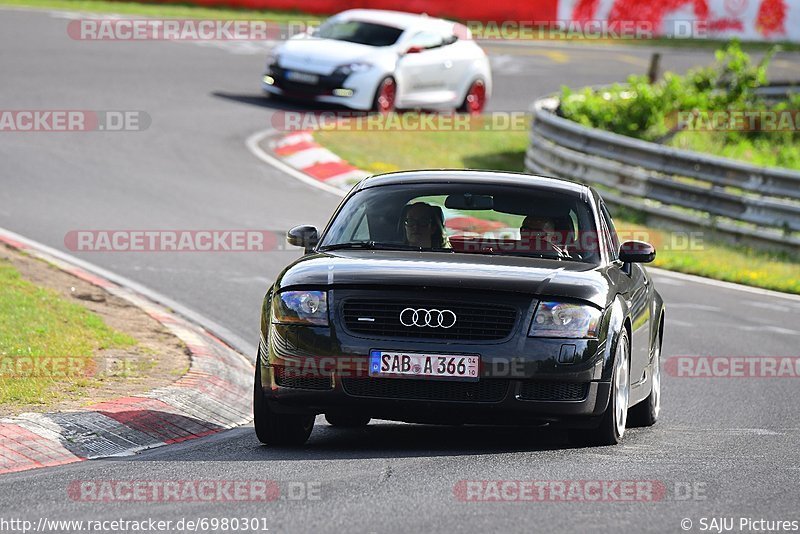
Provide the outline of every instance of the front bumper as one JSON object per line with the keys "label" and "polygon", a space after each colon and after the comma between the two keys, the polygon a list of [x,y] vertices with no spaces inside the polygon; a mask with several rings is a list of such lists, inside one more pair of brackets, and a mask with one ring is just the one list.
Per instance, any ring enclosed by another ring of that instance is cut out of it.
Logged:
{"label": "front bumper", "polygon": [[[507,297],[503,302],[517,309],[517,317],[508,337],[488,341],[393,339],[376,337],[350,330],[344,323],[341,297],[362,295],[359,291],[337,292],[329,293],[333,319],[329,327],[295,326],[261,323],[265,336],[259,350],[263,393],[272,410],[281,413],[358,413],[374,418],[426,423],[548,424],[575,427],[595,427],[608,406],[611,389],[609,355],[604,339],[549,339],[527,337],[528,330],[536,305],[527,297]],[[368,370],[370,350],[399,351],[481,356],[481,364],[478,382],[449,381],[440,379],[390,378],[369,377]]]}
{"label": "front bumper", "polygon": [[[288,387],[280,385],[276,375],[282,374],[276,366],[264,366],[262,370],[262,388],[271,409],[279,413],[302,413],[306,414],[337,413],[363,414],[373,418],[419,423],[450,424],[552,425],[570,427],[595,427],[608,406],[611,383],[598,381],[568,384],[584,390],[584,395],[578,400],[534,400],[524,396],[533,381],[496,378],[482,379],[484,387],[494,395],[490,400],[435,400],[416,398],[395,398],[383,396],[384,392],[403,388],[374,387],[370,388],[348,386],[348,380],[376,380],[372,378],[341,378],[334,372],[330,378],[331,388],[324,390],[299,387]],[[552,384],[554,388],[563,389],[565,383],[560,381],[540,382],[536,384]],[[400,382],[410,380],[418,385],[418,380],[401,378],[379,380]],[[440,381],[435,387],[450,386]]]}
{"label": "front bumper", "polygon": [[[268,93],[299,100],[313,101],[344,106],[358,110],[371,110],[375,91],[377,83],[365,74],[352,74],[348,76],[330,75],[318,75],[318,82],[314,84],[295,82],[286,78],[286,70],[279,67],[271,67],[262,77],[261,85],[263,90]],[[350,96],[338,96],[334,93],[338,88],[353,91]]]}

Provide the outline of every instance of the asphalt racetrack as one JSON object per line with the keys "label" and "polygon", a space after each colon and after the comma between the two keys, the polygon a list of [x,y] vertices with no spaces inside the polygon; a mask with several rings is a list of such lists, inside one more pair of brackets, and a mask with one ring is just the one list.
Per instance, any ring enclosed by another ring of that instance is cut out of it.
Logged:
{"label": "asphalt racetrack", "polygon": [[[262,448],[250,426],[124,458],[112,458],[0,476],[0,508],[7,517],[61,519],[154,519],[264,517],[270,532],[679,532],[686,517],[700,530],[701,518],[798,520],[800,480],[800,398],[795,378],[682,378],[664,375],[662,416],[656,427],[630,430],[621,447],[572,448],[561,432],[473,427],[441,427],[377,421],[360,430],[333,429],[320,417],[306,448],[291,450]],[[261,97],[258,84],[267,46],[253,43],[93,42],[71,40],[67,34],[68,15],[3,9],[0,18],[0,109],[144,110],[153,120],[143,132],[0,133],[0,226],[64,251],[64,234],[79,229],[265,229],[283,231],[299,223],[324,224],[340,199],[308,186],[257,160],[244,145],[249,135],[268,127],[275,109],[296,109]],[[266,253],[82,253],[77,256],[162,293],[225,328],[242,351],[254,357],[261,299],[276,274],[299,253],[285,250]],[[663,359],[675,356],[798,356],[800,299],[781,298],[658,274],[654,279],[668,306]],[[490,45],[496,88],[489,110],[526,110],[533,99],[567,84],[574,86],[609,83],[646,70],[651,47],[509,46]],[[80,502],[69,497],[67,489],[73,480],[184,480],[209,478],[234,480],[267,479],[314,489],[312,498],[298,494],[268,503]],[[613,480],[660,481],[667,493],[654,502],[461,502],[453,492],[460,480]],[[678,71],[713,60],[712,50],[664,49],[663,66]],[[780,53],[774,62],[773,79],[800,78],[800,53]]]}

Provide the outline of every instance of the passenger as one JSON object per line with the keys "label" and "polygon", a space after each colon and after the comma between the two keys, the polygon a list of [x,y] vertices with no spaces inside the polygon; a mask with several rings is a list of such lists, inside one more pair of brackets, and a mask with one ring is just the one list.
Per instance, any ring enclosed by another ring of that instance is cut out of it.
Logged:
{"label": "passenger", "polygon": [[405,243],[411,245],[426,248],[446,248],[450,247],[444,228],[444,220],[443,213],[440,207],[421,202],[417,202],[404,208],[401,224]]}
{"label": "passenger", "polygon": [[562,245],[559,234],[555,229],[555,224],[553,220],[546,216],[534,215],[528,215],[523,221],[520,228],[520,235],[523,240],[528,239],[536,242],[536,251],[545,252],[556,251],[560,256],[569,257],[570,255]]}

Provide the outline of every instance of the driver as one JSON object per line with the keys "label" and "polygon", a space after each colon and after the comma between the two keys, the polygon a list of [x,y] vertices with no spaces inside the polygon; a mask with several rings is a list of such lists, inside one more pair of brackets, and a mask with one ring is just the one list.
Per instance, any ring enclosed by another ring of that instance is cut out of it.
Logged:
{"label": "driver", "polygon": [[418,202],[408,206],[403,210],[404,214],[401,221],[403,238],[406,244],[424,248],[449,248],[449,243],[445,233],[443,212],[439,207],[422,202]]}
{"label": "driver", "polygon": [[553,220],[547,216],[537,215],[530,215],[525,217],[520,228],[520,234],[523,239],[527,238],[535,242],[536,250],[541,252],[544,251],[556,251],[560,256],[567,257],[571,256],[560,243],[559,234],[555,230],[555,224]]}

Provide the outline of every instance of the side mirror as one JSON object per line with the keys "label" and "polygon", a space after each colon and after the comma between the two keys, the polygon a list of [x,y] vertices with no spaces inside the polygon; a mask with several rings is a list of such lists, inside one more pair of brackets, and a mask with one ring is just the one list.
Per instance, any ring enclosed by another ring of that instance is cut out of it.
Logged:
{"label": "side mirror", "polygon": [[310,252],[318,242],[318,233],[316,227],[308,225],[302,225],[290,229],[287,233],[287,243],[292,246],[303,247],[306,253]]}
{"label": "side mirror", "polygon": [[424,49],[423,47],[419,46],[411,46],[405,51],[405,55],[412,54],[421,53]]}
{"label": "side mirror", "polygon": [[641,241],[627,241],[620,246],[619,255],[619,259],[625,263],[650,263],[656,258],[656,249],[649,243]]}

